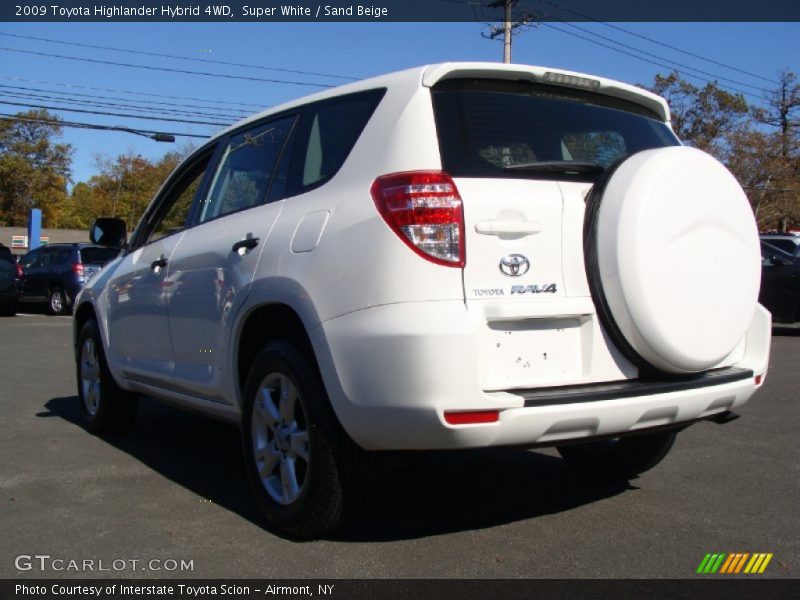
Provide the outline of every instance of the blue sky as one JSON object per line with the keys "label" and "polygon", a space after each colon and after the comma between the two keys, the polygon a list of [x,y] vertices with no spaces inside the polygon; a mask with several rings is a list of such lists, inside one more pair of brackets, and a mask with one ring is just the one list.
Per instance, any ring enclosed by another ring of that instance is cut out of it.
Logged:
{"label": "blue sky", "polygon": [[[246,114],[323,88],[163,72],[69,60],[10,51],[14,49],[118,62],[308,83],[339,84],[343,79],[212,64],[209,59],[361,78],[428,63],[452,60],[501,60],[502,43],[483,39],[480,34],[485,25],[478,23],[187,23],[130,24],[120,23],[0,23],[0,33],[5,33],[189,57],[204,61],[194,62],[79,47],[0,35],[0,87],[0,102],[54,104],[52,99],[21,98],[19,94],[57,97],[72,94],[74,99],[191,112],[173,118],[206,120],[195,113]],[[512,62],[558,67],[595,74],[631,83],[651,83],[655,74],[669,72],[668,67],[655,65],[575,37],[589,37],[602,44],[613,45],[612,40],[628,45],[624,52],[644,51],[652,55],[645,58],[668,65],[679,63],[737,82],[721,82],[755,94],[747,100],[757,103],[760,87],[769,88],[771,84],[753,75],[774,79],[779,70],[786,67],[800,74],[800,23],[620,23],[610,27],[600,23],[558,24],[530,28],[515,39]],[[154,159],[176,146],[118,132],[64,129],[63,140],[74,146],[73,182],[86,180],[97,171],[94,157],[133,152]],[[175,123],[55,111],[65,120],[207,135],[219,129],[215,126]],[[750,73],[744,74],[656,44],[613,27],[625,30]],[[125,113],[129,108],[71,104],[72,108]],[[206,102],[137,95],[128,92],[197,98]],[[14,113],[26,107],[0,104],[1,113]],[[234,121],[231,117],[215,117],[207,120]],[[22,86],[51,92],[23,90]],[[121,91],[101,91],[84,87]]]}

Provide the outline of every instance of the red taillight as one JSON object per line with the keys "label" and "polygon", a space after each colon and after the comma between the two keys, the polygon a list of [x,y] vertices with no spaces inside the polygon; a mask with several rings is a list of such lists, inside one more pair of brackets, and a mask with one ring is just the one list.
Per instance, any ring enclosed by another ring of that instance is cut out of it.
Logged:
{"label": "red taillight", "polygon": [[445,421],[452,425],[476,424],[497,422],[499,419],[499,411],[495,410],[484,410],[480,411],[446,411],[444,414]]}
{"label": "red taillight", "polygon": [[20,278],[23,276],[23,270],[21,264],[17,263],[16,264],[17,277]]}
{"label": "red taillight", "polygon": [[80,277],[84,277],[85,276],[84,267],[82,263],[75,263],[72,265],[72,269],[73,273],[74,273]]}
{"label": "red taillight", "polygon": [[755,377],[755,385],[760,385],[762,381],[763,377],[763,375],[758,375],[756,376]]}
{"label": "red taillight", "polygon": [[377,178],[370,189],[377,208],[387,223],[410,248],[425,258],[440,265],[461,267],[465,265],[463,208],[461,198],[451,177],[445,172],[414,171],[387,175]]}

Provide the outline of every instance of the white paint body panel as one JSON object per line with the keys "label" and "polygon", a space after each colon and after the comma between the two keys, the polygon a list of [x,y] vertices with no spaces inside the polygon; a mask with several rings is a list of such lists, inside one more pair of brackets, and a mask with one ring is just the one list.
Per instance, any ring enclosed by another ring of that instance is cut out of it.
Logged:
{"label": "white paint body panel", "polygon": [[[233,405],[229,394],[221,393],[222,378],[227,371],[228,349],[234,316],[245,302],[262,253],[281,208],[281,203],[274,203],[236,213],[198,225],[185,232],[168,265],[170,286],[167,302],[169,317],[169,331],[175,358],[173,381],[176,390]],[[255,248],[234,252],[231,247],[237,242],[249,238],[259,238],[259,243]]]}
{"label": "white paint body panel", "polygon": [[[106,305],[108,345],[106,354],[112,370],[127,378],[140,378],[167,385],[171,383],[174,370],[174,356],[169,334],[169,326],[166,302],[165,285],[168,280],[166,268],[151,268],[152,263],[161,258],[170,260],[175,249],[183,236],[182,232],[164,238],[128,254],[110,270],[110,280],[103,280],[107,301]],[[95,287],[100,282],[92,281]]]}

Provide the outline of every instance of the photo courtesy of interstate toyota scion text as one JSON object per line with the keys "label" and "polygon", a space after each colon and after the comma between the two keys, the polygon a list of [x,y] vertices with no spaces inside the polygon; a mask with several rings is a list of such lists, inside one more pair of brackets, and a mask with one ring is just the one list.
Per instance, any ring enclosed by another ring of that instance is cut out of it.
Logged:
{"label": "photo courtesy of interstate toyota scion text", "polygon": [[[239,425],[248,478],[269,529],[297,538],[325,536],[357,519],[368,497],[372,472],[387,451],[554,446],[569,465],[590,477],[626,479],[650,469],[665,457],[682,429],[702,419],[725,424],[765,381],[772,318],[758,302],[761,263],[758,233],[748,199],[730,172],[709,154],[682,145],[673,132],[666,100],[639,88],[599,77],[546,68],[488,63],[445,63],[411,69],[335,88],[273,108],[230,127],[196,150],[169,176],[132,233],[116,218],[97,218],[89,233],[92,244],[122,248],[121,254],[93,276],[74,302],[74,340],[80,405],[86,429],[99,433],[130,428],[140,395],[151,397]],[[707,249],[726,247],[725,260],[715,260]]]}

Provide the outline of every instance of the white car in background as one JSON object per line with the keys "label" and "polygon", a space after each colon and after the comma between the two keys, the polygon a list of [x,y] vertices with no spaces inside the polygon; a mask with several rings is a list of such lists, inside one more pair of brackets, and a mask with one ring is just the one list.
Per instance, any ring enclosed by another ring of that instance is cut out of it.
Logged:
{"label": "white car in background", "polygon": [[[711,156],[681,145],[670,128],[667,102],[645,90],[602,78],[539,67],[482,63],[447,63],[412,69],[332,89],[266,111],[231,127],[194,152],[165,182],[117,259],[86,285],[75,306],[75,346],[79,395],[86,426],[95,432],[129,427],[134,417],[137,395],[143,394],[240,425],[247,471],[259,504],[273,528],[297,537],[322,536],[358,516],[368,490],[370,460],[382,451],[452,449],[492,446],[556,446],[570,465],[596,476],[632,477],[662,460],[679,430],[700,419],[728,420],[764,381],[770,344],[770,314],[757,304],[761,261],[756,223],[745,195],[731,174]],[[115,219],[98,219],[90,236],[96,243],[123,243],[125,226]]]}

